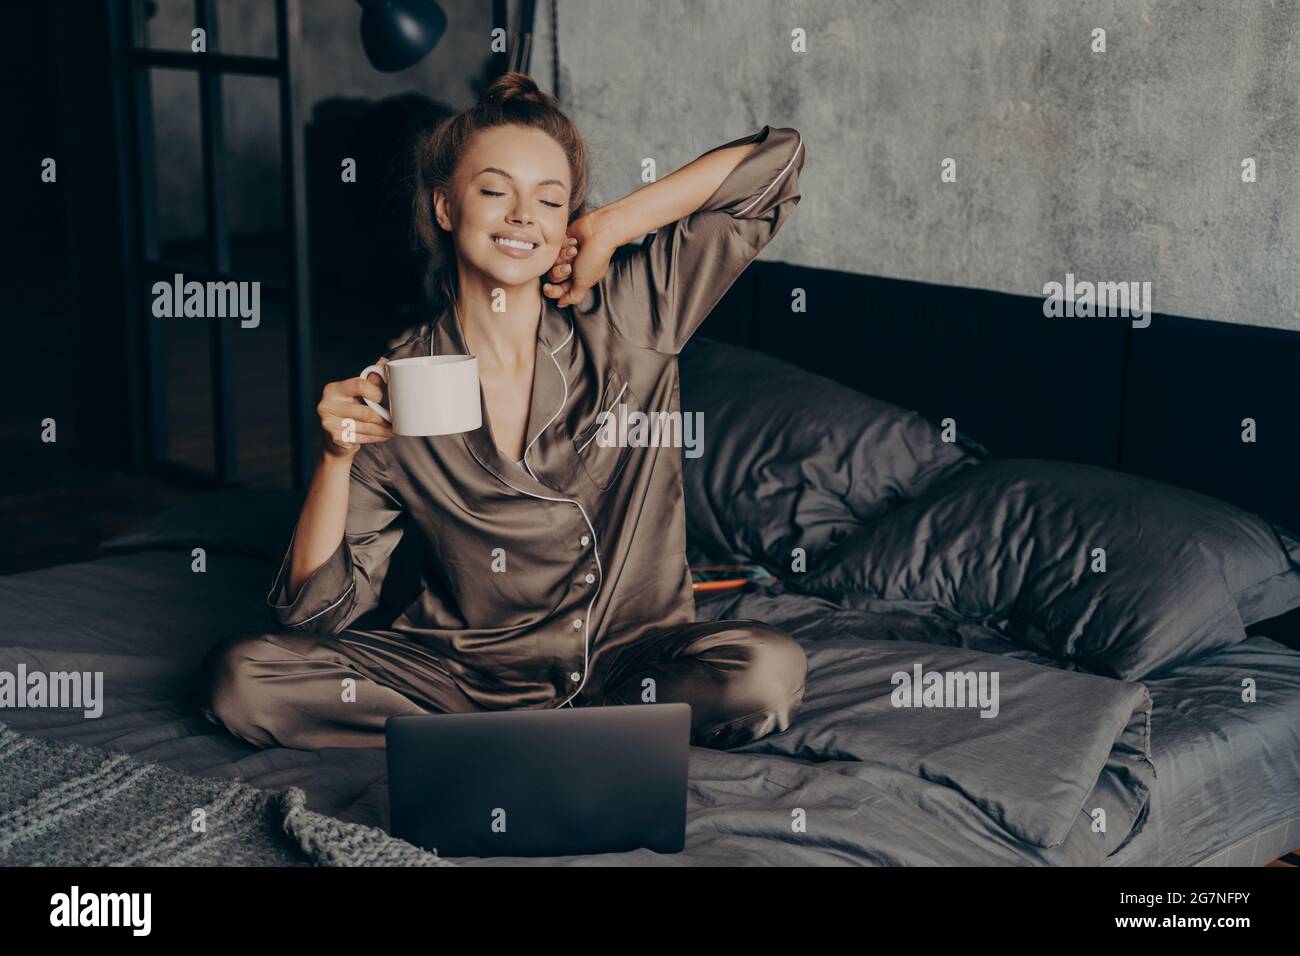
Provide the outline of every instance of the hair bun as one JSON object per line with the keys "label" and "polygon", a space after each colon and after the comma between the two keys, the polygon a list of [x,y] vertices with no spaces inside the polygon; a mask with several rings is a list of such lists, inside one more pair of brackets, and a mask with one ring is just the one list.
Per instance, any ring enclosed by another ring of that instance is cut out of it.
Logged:
{"label": "hair bun", "polygon": [[538,103],[544,102],[545,96],[531,77],[526,74],[518,72],[511,72],[502,75],[492,82],[485,94],[485,99],[492,102],[503,103],[517,100]]}

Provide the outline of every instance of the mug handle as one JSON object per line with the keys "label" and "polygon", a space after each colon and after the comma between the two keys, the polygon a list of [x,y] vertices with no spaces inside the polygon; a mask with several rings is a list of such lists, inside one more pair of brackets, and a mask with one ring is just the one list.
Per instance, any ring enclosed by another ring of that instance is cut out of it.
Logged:
{"label": "mug handle", "polygon": [[[370,372],[375,372],[379,374],[386,384],[388,383],[388,375],[386,370],[387,366],[378,364],[366,367],[360,374],[359,378],[366,379]],[[377,412],[387,422],[391,424],[392,420],[389,412],[380,405],[362,396],[361,400],[368,406]]]}

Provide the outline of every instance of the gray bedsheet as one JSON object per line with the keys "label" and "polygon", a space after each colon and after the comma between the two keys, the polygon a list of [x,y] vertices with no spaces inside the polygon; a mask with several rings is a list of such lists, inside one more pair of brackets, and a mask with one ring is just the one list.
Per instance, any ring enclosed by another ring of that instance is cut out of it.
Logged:
{"label": "gray bedsheet", "polygon": [[[1280,819],[1300,805],[1300,729],[1300,655],[1261,638],[1182,668],[1149,688],[1055,667],[982,628],[895,605],[849,611],[822,600],[776,590],[700,601],[699,618],[754,617],[787,627],[808,650],[811,671],[804,707],[791,730],[730,753],[692,748],[686,852],[666,857],[643,851],[612,856],[490,862],[706,864],[804,863],[889,864],[1068,864],[1192,862],[1234,838]],[[387,822],[384,762],[381,751],[258,751],[208,725],[192,707],[193,675],[206,649],[226,634],[267,626],[264,596],[273,567],[263,560],[209,552],[206,573],[192,573],[186,551],[146,551],[0,579],[0,670],[103,670],[107,700],[103,716],[93,721],[67,710],[5,710],[5,720],[17,730],[120,750],[190,773],[238,777],[256,786],[301,785],[313,809],[376,826]],[[900,709],[890,705],[891,675],[919,663],[928,670],[996,669],[1000,676],[999,716],[981,719],[978,709]],[[1259,680],[1260,704],[1237,705],[1243,673]],[[1105,810],[1106,830],[1094,827],[1097,808]]]}

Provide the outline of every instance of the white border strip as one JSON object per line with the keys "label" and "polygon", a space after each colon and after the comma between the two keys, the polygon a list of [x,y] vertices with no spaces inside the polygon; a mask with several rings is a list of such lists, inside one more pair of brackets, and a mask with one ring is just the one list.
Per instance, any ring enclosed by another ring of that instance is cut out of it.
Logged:
{"label": "white border strip", "polygon": [[[605,411],[608,412],[614,407],[627,389],[627,384],[625,381],[623,387],[610,405]],[[577,450],[581,453],[599,433],[599,428]]]}
{"label": "white border strip", "polygon": [[308,623],[326,613],[332,610],[340,604],[351,594],[355,587],[355,578],[349,585],[341,597],[333,604],[314,615],[298,622],[285,624],[286,627],[299,627]]}
{"label": "white border strip", "polygon": [[[266,597],[266,603],[274,611],[278,608],[270,600],[277,590],[288,582],[280,580],[282,573],[287,578],[287,572],[291,566],[294,540],[296,540],[296,526],[295,526],[281,570],[277,575]],[[301,621],[295,622],[285,622],[282,626],[286,628],[293,628],[300,627],[331,611],[344,601],[355,588],[355,572],[353,578],[339,599],[321,611]],[[308,582],[304,581],[298,593],[290,604],[296,604],[306,587]],[[340,547],[346,543],[346,529],[344,535],[340,542]],[[315,570],[308,580],[316,574]]]}
{"label": "white border strip", "polygon": [[599,557],[598,540],[594,527],[582,505],[577,500],[539,495],[515,486],[502,476],[496,476],[506,485],[516,491],[537,499],[573,504],[580,512],[591,533],[593,553],[595,557],[599,578],[595,589],[583,617],[584,653],[582,678],[578,686],[569,697],[556,706],[556,710],[568,703],[584,688],[589,676],[590,654],[590,615],[596,599],[603,585],[603,567]]}
{"label": "white border strip", "polygon": [[[569,342],[573,335],[574,329],[571,315],[567,316],[569,323],[569,334],[555,349],[550,351],[550,356],[563,383],[564,393],[560,404],[556,411],[526,446],[521,457],[525,468],[534,480],[540,482],[527,461],[527,455],[530,449],[540,436],[556,419],[567,403],[568,393],[567,380],[554,355]],[[545,302],[542,307],[545,309]]]}
{"label": "white border strip", "polygon": [[[588,682],[590,664],[590,615],[595,602],[603,586],[603,568],[599,556],[598,538],[594,526],[581,503],[574,499],[540,495],[518,487],[502,476],[496,475],[506,486],[520,493],[537,499],[571,504],[578,508],[591,534],[593,554],[597,563],[598,578],[596,587],[588,604],[583,618],[584,652],[581,681],[578,686],[556,709],[570,703]],[[525,449],[523,457],[526,469],[532,478],[540,483],[526,460],[528,451],[540,436],[560,414],[567,403],[568,394],[567,379],[555,357],[556,353],[570,341],[574,333],[573,320],[569,315],[569,335],[549,353],[564,386],[564,394],[560,406]],[[479,459],[480,466],[493,474]]]}
{"label": "white border strip", "polygon": [[802,147],[802,138],[800,133],[799,138],[795,151],[791,159],[783,169],[766,189],[748,205],[743,209],[734,214],[737,216],[741,216],[745,214],[763,199],[781,180],[793,166],[797,158]]}

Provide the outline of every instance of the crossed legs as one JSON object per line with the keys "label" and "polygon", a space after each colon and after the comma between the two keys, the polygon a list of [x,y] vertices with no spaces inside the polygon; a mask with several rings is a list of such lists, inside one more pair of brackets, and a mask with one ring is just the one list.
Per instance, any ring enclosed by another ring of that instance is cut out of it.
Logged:
{"label": "crossed legs", "polygon": [[[434,652],[395,632],[345,631],[335,635],[283,631],[238,635],[215,646],[203,664],[201,692],[204,717],[254,745],[314,749],[328,747],[384,747],[384,724],[390,716],[474,711],[483,709],[464,693]],[[692,705],[692,744],[724,750],[788,728],[803,699],[807,666],[803,649],[783,631],[757,621],[695,622],[646,637],[623,650],[597,698],[574,701],[584,706],[679,701]]]}

